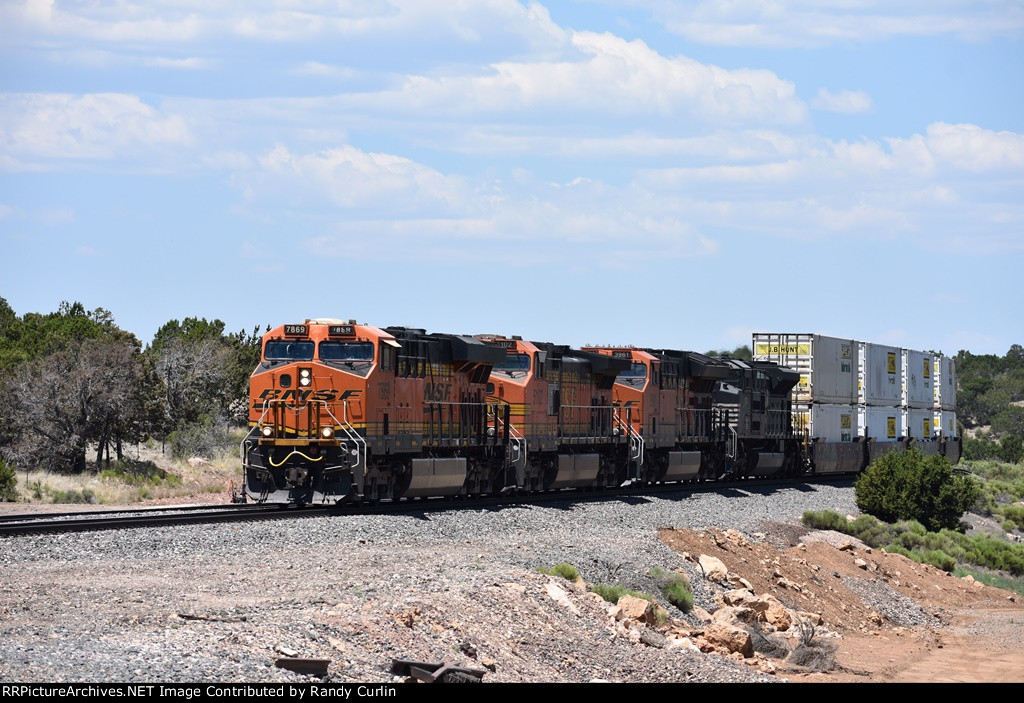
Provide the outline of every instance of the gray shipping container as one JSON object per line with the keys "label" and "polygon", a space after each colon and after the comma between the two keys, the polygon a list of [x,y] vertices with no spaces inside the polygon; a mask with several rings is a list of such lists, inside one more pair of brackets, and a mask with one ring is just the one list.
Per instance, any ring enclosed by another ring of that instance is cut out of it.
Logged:
{"label": "gray shipping container", "polygon": [[904,348],[902,368],[904,399],[904,405],[915,408],[932,408],[934,404],[934,354]]}
{"label": "gray shipping container", "polygon": [[873,438],[877,443],[894,442],[901,438],[906,436],[904,412],[902,408],[889,406],[860,406],[858,418],[858,432],[860,436]]}
{"label": "gray shipping container", "polygon": [[901,351],[899,348],[867,342],[859,345],[860,402],[869,405],[898,406],[902,404]]}
{"label": "gray shipping container", "polygon": [[934,394],[934,406],[943,410],[955,410],[956,404],[956,373],[955,360],[947,356],[939,356],[936,360],[933,376]]}
{"label": "gray shipping container", "polygon": [[858,406],[850,404],[840,405],[836,404],[800,403],[793,406],[792,412],[795,430],[801,433],[806,432],[809,439],[820,439],[830,442],[850,442],[857,438],[858,414]]}
{"label": "gray shipping container", "polygon": [[933,433],[937,434],[940,430],[945,438],[955,438],[959,436],[956,420],[956,412],[945,410],[935,410],[934,417]]}
{"label": "gray shipping container", "polygon": [[808,333],[754,333],[752,337],[753,359],[771,361],[800,372],[800,381],[793,391],[793,399],[795,403],[857,404],[857,348],[855,340]]}
{"label": "gray shipping container", "polygon": [[908,436],[920,440],[924,440],[931,439],[938,434],[938,429],[934,423],[935,418],[934,411],[927,409],[908,408],[907,411],[907,422]]}

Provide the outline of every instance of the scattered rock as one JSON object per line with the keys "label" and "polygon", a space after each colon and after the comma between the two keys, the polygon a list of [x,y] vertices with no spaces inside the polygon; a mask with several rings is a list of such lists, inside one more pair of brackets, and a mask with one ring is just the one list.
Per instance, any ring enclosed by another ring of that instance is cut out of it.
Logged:
{"label": "scattered rock", "polygon": [[655,608],[654,604],[647,600],[635,597],[627,594],[622,596],[617,602],[617,606],[621,609],[622,617],[641,622],[653,623],[656,619]]}
{"label": "scattered rock", "polygon": [[701,554],[697,561],[704,574],[706,579],[716,582],[721,582],[727,579],[728,575],[728,571],[724,563],[716,557]]}

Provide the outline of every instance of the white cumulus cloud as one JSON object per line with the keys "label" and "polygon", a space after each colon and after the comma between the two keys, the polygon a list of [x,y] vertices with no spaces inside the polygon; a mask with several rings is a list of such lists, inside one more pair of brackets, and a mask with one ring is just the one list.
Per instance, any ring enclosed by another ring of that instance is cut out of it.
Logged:
{"label": "white cumulus cloud", "polygon": [[858,114],[870,112],[873,107],[873,102],[867,94],[861,91],[854,91],[844,90],[834,93],[822,87],[810,104],[816,109],[844,114]]}
{"label": "white cumulus cloud", "polygon": [[133,95],[110,93],[80,95],[58,94],[0,94],[0,154],[8,170],[52,168],[57,164],[83,160],[107,160],[120,159],[128,163],[157,150],[192,145],[193,138],[183,116],[163,113]]}

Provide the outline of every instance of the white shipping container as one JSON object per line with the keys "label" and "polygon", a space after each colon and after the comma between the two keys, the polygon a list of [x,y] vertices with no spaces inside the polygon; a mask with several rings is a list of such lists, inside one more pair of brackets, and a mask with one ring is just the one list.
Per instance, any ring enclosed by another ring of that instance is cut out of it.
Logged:
{"label": "white shipping container", "polygon": [[794,404],[792,412],[794,421],[794,429],[802,434],[806,430],[809,439],[819,438],[831,442],[846,442],[853,441],[857,435],[858,407],[851,404],[840,405],[836,404],[805,403]]}
{"label": "white shipping container", "polygon": [[940,430],[945,438],[955,438],[959,435],[956,420],[956,413],[952,411],[942,410],[938,410],[934,412],[933,427],[933,436],[938,434]]}
{"label": "white shipping container", "polygon": [[855,340],[808,333],[754,333],[752,337],[753,356],[755,360],[771,361],[799,372],[800,381],[793,391],[793,401],[799,403],[853,404],[857,402],[856,344]]}
{"label": "white shipping container", "polygon": [[938,356],[935,361],[935,365],[933,369],[934,405],[942,410],[955,410],[956,404],[956,375],[955,360],[947,356]]}
{"label": "white shipping container", "polygon": [[906,436],[904,412],[902,408],[890,406],[860,406],[858,420],[858,435],[865,437],[871,437],[877,442],[894,442],[901,438]]}
{"label": "white shipping container", "polygon": [[898,406],[902,404],[901,349],[894,347],[871,343],[861,343],[859,348],[860,374],[860,401],[868,405]]}
{"label": "white shipping container", "polygon": [[934,354],[908,349],[904,349],[902,369],[904,397],[903,401],[906,406],[917,408],[932,408],[934,404]]}
{"label": "white shipping container", "polygon": [[934,428],[934,413],[932,410],[911,408],[907,410],[907,422],[908,436],[920,440],[932,439],[937,433]]}

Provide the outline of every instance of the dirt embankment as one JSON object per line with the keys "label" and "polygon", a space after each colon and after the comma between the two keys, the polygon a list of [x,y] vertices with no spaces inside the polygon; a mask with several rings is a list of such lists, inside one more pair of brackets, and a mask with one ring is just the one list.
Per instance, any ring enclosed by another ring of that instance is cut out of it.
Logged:
{"label": "dirt embankment", "polygon": [[714,531],[662,530],[661,539],[673,549],[696,557],[702,554],[719,558],[733,574],[747,580],[756,594],[771,594],[791,609],[822,615],[815,635],[835,645],[835,669],[820,674],[779,662],[776,673],[794,682],[1024,682],[1024,605],[1015,594],[952,576],[931,566],[918,564],[902,556],[871,549],[837,533],[812,532],[795,525],[766,524],[761,542],[751,542],[738,535]]}

